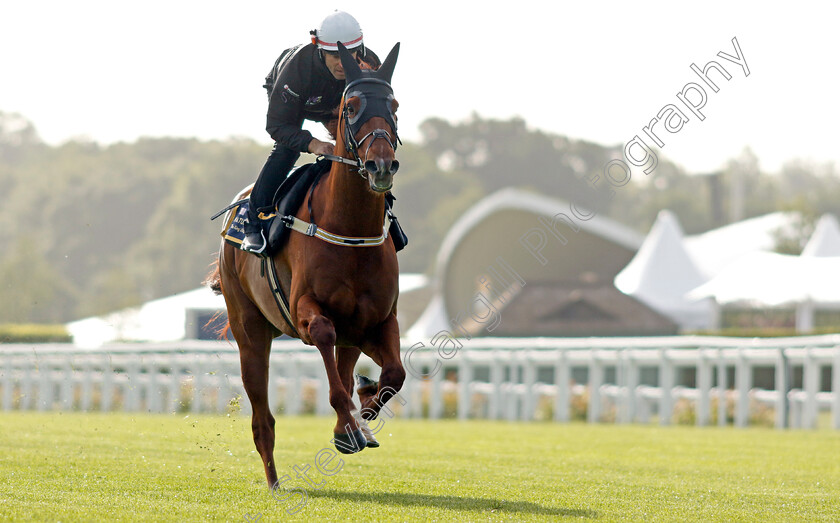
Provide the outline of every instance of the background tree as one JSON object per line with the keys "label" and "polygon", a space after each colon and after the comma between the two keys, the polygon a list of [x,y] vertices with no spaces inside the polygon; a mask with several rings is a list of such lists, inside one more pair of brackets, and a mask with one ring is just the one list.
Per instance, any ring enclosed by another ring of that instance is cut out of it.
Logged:
{"label": "background tree", "polygon": [[[236,192],[254,181],[268,153],[268,147],[250,140],[203,141],[179,138],[148,138],[105,146],[77,139],[55,146],[43,144],[31,122],[18,115],[0,112],[0,261],[0,322],[63,322],[139,304],[144,301],[195,288],[201,282],[219,247],[221,221],[210,222],[209,216],[229,202]],[[604,165],[623,154],[623,144],[606,146],[531,129],[523,119],[495,120],[474,116],[458,124],[434,117],[422,123],[420,143],[406,143],[398,152],[402,166],[395,183],[396,213],[410,238],[409,247],[398,256],[402,272],[430,272],[444,236],[469,207],[500,188],[517,187],[562,200],[575,201],[583,179],[603,172]],[[840,216],[840,178],[833,165],[819,165],[803,160],[790,161],[777,175],[762,172],[759,159],[747,149],[718,173],[687,173],[660,154],[657,169],[648,176],[635,173],[631,182],[617,189],[602,213],[645,234],[661,209],[673,210],[688,235],[729,223],[736,209],[745,218],[778,210],[796,210],[804,217],[801,227],[779,240],[779,250],[798,253],[817,216],[830,211]]]}

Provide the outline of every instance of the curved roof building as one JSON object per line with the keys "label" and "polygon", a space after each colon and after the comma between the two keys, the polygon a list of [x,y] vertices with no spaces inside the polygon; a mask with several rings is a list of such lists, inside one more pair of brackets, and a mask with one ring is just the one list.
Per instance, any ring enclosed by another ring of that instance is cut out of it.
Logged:
{"label": "curved roof building", "polygon": [[425,339],[445,329],[456,335],[557,336],[671,334],[677,331],[675,324],[637,300],[623,295],[613,285],[614,278],[631,260],[644,241],[641,235],[614,220],[577,208],[571,203],[509,187],[492,194],[467,211],[453,226],[441,245],[435,267],[435,295],[421,317],[407,332],[408,338]]}

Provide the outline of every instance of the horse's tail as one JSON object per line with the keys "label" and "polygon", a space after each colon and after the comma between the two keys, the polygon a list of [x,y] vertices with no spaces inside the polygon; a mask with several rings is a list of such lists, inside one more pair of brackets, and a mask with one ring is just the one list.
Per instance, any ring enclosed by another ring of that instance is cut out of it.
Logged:
{"label": "horse's tail", "polygon": [[[223,325],[216,329],[215,333],[218,337],[219,340],[224,339],[230,341],[229,337],[230,329],[230,322],[226,321]],[[214,324],[224,313],[221,311],[217,311],[207,322],[204,327],[207,328]]]}
{"label": "horse's tail", "polygon": [[[211,271],[201,284],[208,286],[216,295],[222,294],[222,287],[219,263],[218,259],[211,264]],[[230,324],[227,320],[224,325],[217,329],[216,333],[221,340],[223,338],[229,341]],[[219,311],[211,317],[205,325],[205,328],[215,323],[223,313]]]}
{"label": "horse's tail", "polygon": [[210,266],[212,267],[211,271],[204,280],[201,284],[208,286],[216,295],[220,295],[222,293],[221,282],[220,269],[218,259]]}

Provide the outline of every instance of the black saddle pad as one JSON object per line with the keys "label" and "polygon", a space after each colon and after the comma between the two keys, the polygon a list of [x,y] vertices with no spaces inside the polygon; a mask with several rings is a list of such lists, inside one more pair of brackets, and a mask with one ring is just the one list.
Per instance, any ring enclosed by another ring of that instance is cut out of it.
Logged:
{"label": "black saddle pad", "polygon": [[275,215],[269,221],[266,228],[270,254],[274,254],[281,250],[291,230],[285,224],[279,217],[296,214],[311,187],[320,177],[330,169],[332,162],[325,160],[319,160],[314,163],[302,165],[294,170],[289,175],[282,183],[276,192],[274,198]]}

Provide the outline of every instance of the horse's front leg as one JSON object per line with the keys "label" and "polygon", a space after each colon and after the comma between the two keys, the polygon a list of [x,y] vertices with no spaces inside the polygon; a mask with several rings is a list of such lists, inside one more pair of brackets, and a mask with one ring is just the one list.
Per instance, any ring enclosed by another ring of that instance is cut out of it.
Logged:
{"label": "horse's front leg", "polygon": [[360,386],[359,391],[361,405],[361,417],[366,420],[376,419],[381,408],[401,389],[405,379],[406,373],[401,362],[400,351],[399,329],[396,316],[392,314],[380,327],[376,335],[362,345],[361,350],[373,359],[382,369],[375,395],[372,387]]}
{"label": "horse's front leg", "polygon": [[[354,372],[356,364],[362,351],[357,347],[336,347],[338,369],[343,383],[352,399],[354,380]],[[360,399],[376,394],[377,390],[377,383],[361,375],[359,375],[360,383],[359,393]],[[374,433],[366,423],[361,423],[360,427],[366,439],[368,448],[378,448],[380,445],[375,437]],[[366,387],[361,385],[368,384]]]}
{"label": "horse's front leg", "polygon": [[351,397],[343,382],[339,372],[334,352],[335,348],[336,335],[334,325],[331,320],[324,315],[321,306],[310,296],[301,296],[297,303],[298,330],[302,335],[305,342],[313,344],[318,348],[324,363],[329,385],[329,400],[337,415],[337,421],[334,431],[334,442],[337,450],[348,455],[362,450],[366,447],[366,440],[351,412],[354,408]]}

